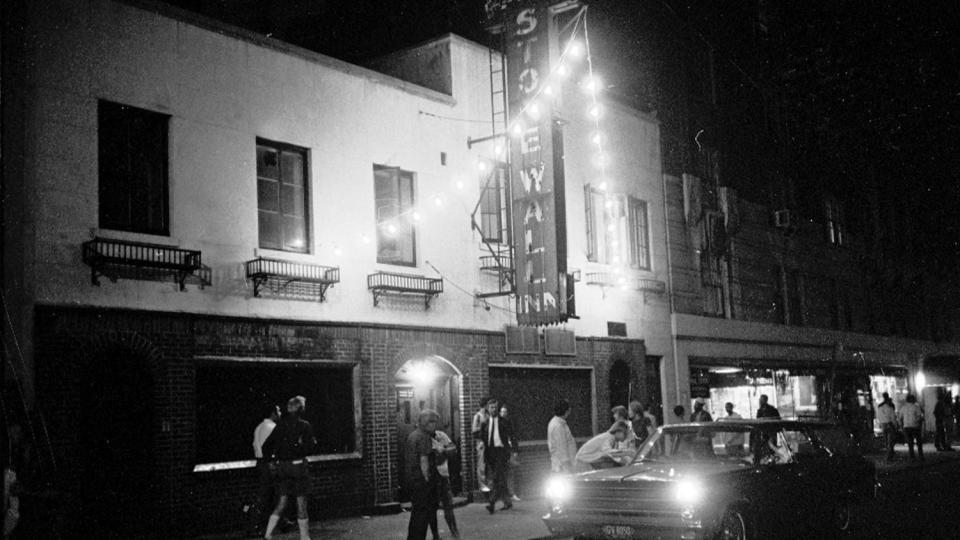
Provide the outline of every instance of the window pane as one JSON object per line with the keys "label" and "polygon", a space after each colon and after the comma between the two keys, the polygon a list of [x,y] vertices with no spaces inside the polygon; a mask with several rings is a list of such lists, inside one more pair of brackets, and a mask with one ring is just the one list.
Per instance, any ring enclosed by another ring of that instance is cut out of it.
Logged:
{"label": "window pane", "polygon": [[297,251],[303,251],[306,247],[306,241],[304,233],[304,219],[299,217],[283,216],[284,240],[284,248]]}
{"label": "window pane", "polygon": [[272,180],[258,179],[257,185],[258,191],[258,209],[273,212],[279,212],[280,208],[279,203],[278,183]]}
{"label": "window pane", "polygon": [[378,262],[384,262],[402,264],[415,264],[415,228],[412,221],[411,215],[415,207],[413,174],[393,168],[384,168],[374,167],[375,185],[375,207],[377,224]]}
{"label": "window pane", "polygon": [[304,217],[304,202],[303,189],[286,184],[281,185],[281,207],[283,215]]}
{"label": "window pane", "polygon": [[257,148],[257,176],[272,179],[279,179],[279,172],[277,151],[275,149],[258,145]]}
{"label": "window pane", "polygon": [[304,178],[303,157],[301,154],[288,151],[282,152],[282,175],[283,183],[302,187],[304,183]]}
{"label": "window pane", "polygon": [[259,211],[259,232],[260,246],[265,248],[282,249],[281,240],[281,226],[280,215],[275,213]]}

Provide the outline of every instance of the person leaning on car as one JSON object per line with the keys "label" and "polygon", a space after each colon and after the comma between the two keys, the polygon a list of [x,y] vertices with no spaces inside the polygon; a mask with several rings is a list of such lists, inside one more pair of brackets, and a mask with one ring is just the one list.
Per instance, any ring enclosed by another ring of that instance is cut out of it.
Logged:
{"label": "person leaning on car", "polygon": [[599,469],[615,467],[627,464],[634,453],[617,449],[617,445],[625,440],[629,429],[626,421],[616,421],[609,430],[594,437],[585,443],[576,454],[576,462],[579,472],[587,471],[593,469]]}

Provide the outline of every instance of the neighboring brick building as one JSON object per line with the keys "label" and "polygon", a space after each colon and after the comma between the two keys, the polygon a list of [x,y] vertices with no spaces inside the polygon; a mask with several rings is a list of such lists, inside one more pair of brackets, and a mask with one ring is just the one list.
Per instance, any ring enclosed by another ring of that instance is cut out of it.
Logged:
{"label": "neighboring brick building", "polygon": [[[575,271],[577,318],[558,328],[518,330],[510,296],[476,297],[499,288],[503,275],[483,257],[489,252],[469,223],[486,178],[477,165],[494,159],[494,142],[467,147],[468,138],[489,134],[491,126],[461,120],[491,118],[490,57],[486,48],[451,35],[416,48],[430,74],[414,84],[164,6],[142,2],[42,0],[9,10],[25,31],[8,35],[3,54],[18,53],[4,77],[4,156],[5,218],[4,237],[4,289],[22,353],[6,351],[24,369],[8,373],[47,428],[38,442],[86,527],[134,531],[152,527],[177,535],[238,526],[240,504],[251,501],[255,482],[250,440],[263,403],[306,394],[308,416],[321,434],[321,452],[313,458],[315,516],[392,507],[404,496],[399,474],[404,436],[420,408],[433,407],[463,450],[456,488],[468,494],[474,486],[470,421],[481,396],[493,393],[510,403],[524,441],[520,476],[525,493],[546,469],[545,428],[555,399],[566,396],[576,405],[571,424],[579,438],[607,427],[610,406],[639,398],[654,405],[676,399],[665,379],[672,363],[658,122],[613,102],[603,126],[609,138],[611,184],[605,192],[589,185],[596,178],[586,153],[593,122],[570,113],[566,130],[568,267]],[[486,198],[484,234],[503,230],[503,207]],[[570,106],[582,100],[571,87]],[[404,64],[409,79],[419,72]]]}

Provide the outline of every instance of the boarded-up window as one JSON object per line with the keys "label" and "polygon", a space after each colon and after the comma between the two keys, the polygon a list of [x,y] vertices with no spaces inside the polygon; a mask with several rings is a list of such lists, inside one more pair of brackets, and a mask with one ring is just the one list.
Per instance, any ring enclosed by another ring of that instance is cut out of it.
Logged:
{"label": "boarded-up window", "polygon": [[510,405],[511,418],[515,425],[519,441],[540,441],[546,439],[547,426],[553,415],[554,405],[561,399],[567,400],[572,406],[567,420],[574,437],[588,437],[593,435],[592,417],[593,395],[591,370],[570,368],[502,367],[490,366],[489,371],[490,395]]}
{"label": "boarded-up window", "polygon": [[311,423],[318,440],[317,454],[347,453],[358,450],[356,413],[359,399],[354,384],[356,367],[352,365],[313,364],[302,362],[216,361],[201,363],[196,369],[196,458],[198,463],[214,463],[254,459],[252,443],[254,430],[263,418],[263,408],[273,402],[284,410],[287,399],[297,395],[306,396],[307,403],[304,418]]}

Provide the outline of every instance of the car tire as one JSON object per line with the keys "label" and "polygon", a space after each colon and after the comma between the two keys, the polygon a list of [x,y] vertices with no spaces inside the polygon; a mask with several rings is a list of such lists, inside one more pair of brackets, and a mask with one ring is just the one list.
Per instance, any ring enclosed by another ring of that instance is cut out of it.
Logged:
{"label": "car tire", "polygon": [[743,511],[737,508],[726,510],[720,522],[720,529],[717,535],[717,540],[749,540],[753,536],[749,533],[748,526],[749,520]]}

